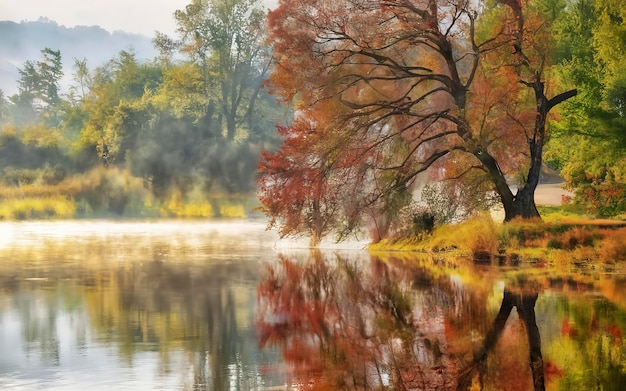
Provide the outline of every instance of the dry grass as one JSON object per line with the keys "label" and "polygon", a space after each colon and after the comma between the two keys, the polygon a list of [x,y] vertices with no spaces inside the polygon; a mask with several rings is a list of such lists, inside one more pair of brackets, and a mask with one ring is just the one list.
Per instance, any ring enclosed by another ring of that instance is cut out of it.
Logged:
{"label": "dry grass", "polygon": [[112,168],[97,167],[86,173],[68,177],[55,184],[45,184],[40,181],[18,186],[0,186],[0,218],[9,219],[38,219],[117,216],[134,217],[210,217],[243,218],[247,216],[245,207],[247,200],[245,195],[213,194],[209,195],[199,188],[185,194],[175,188],[165,200],[156,200],[151,191],[145,187],[142,179],[131,175],[127,170]]}
{"label": "dry grass", "polygon": [[478,253],[495,253],[498,249],[499,244],[498,235],[498,225],[487,215],[480,215],[471,218],[461,223],[441,226],[436,228],[431,235],[426,236],[422,239],[415,238],[411,239],[393,240],[386,239],[370,246],[370,250],[376,251],[378,250],[434,252],[440,253],[444,252],[467,256]]}
{"label": "dry grass", "polygon": [[371,250],[380,251],[390,250],[399,251],[417,251],[435,253],[447,252],[451,255],[468,255],[473,256],[488,255],[519,256],[523,259],[541,264],[562,265],[584,262],[612,263],[626,260],[626,227],[623,222],[586,220],[572,221],[557,223],[548,223],[537,220],[517,220],[504,224],[496,223],[487,216],[479,216],[461,223],[439,227],[429,236],[421,240],[409,239],[398,241],[387,240],[371,246]]}

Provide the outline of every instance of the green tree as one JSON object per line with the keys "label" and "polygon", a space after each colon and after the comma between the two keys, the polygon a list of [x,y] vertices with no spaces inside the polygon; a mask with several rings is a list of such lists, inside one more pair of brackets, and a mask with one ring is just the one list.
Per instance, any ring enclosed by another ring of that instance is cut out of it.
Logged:
{"label": "green tree", "polygon": [[549,146],[548,159],[559,168],[568,185],[576,191],[576,200],[590,207],[591,211],[601,215],[612,215],[623,212],[626,208],[626,115],[624,107],[626,99],[626,55],[621,48],[626,47],[626,12],[619,2],[608,0],[567,0],[558,11],[559,16],[554,26],[558,74],[563,84],[578,85],[581,92],[579,96],[563,105],[561,109],[563,120],[553,124],[553,137]]}
{"label": "green tree", "polygon": [[58,123],[58,114],[57,110],[60,102],[60,81],[63,75],[61,53],[50,48],[46,48],[41,51],[42,55],[42,59],[38,61],[26,61],[22,68],[18,70],[20,77],[18,81],[18,94],[10,98],[17,107],[18,113],[18,122],[28,122],[27,118],[32,115],[34,117],[40,114],[50,124],[54,126]]}
{"label": "green tree", "polygon": [[73,83],[70,87],[70,95],[75,99],[70,99],[70,103],[77,104],[76,100],[80,101],[85,98],[89,90],[91,82],[91,75],[88,67],[86,58],[80,59],[74,58],[73,71],[72,77]]}
{"label": "green tree", "polygon": [[132,52],[121,51],[118,57],[113,59],[106,65],[97,69],[93,76],[93,82],[89,95],[84,104],[84,110],[87,114],[87,120],[78,144],[78,150],[87,149],[95,150],[102,162],[106,165],[114,164],[123,166],[126,158],[126,153],[136,141],[136,135],[141,128],[149,125],[150,118],[146,111],[145,103],[141,100],[145,93],[157,89],[162,79],[161,68],[151,64],[139,64]]}
{"label": "green tree", "polygon": [[[231,141],[238,137],[245,137],[257,119],[258,114],[255,107],[269,64],[270,55],[267,47],[264,43],[265,35],[265,15],[261,8],[261,2],[257,0],[194,0],[183,10],[176,10],[175,16],[180,36],[179,47],[181,52],[200,69],[207,98],[206,114],[216,116],[226,139]],[[156,42],[162,54],[170,53],[173,41],[162,35],[158,35]]]}

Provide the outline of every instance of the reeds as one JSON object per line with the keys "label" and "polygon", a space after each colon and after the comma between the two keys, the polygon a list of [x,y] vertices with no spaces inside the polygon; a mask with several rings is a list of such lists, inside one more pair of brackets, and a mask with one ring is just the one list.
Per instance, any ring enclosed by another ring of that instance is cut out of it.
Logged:
{"label": "reeds", "polygon": [[40,180],[36,173],[29,183],[5,184],[0,186],[0,218],[13,220],[32,219],[59,219],[105,217],[167,217],[204,218],[213,217],[242,218],[246,217],[245,205],[250,195],[206,194],[200,189],[193,189],[185,194],[175,187],[161,199],[156,198],[151,190],[146,187],[142,178],[135,177],[127,170],[113,168],[97,167],[85,173],[68,176],[53,184]]}

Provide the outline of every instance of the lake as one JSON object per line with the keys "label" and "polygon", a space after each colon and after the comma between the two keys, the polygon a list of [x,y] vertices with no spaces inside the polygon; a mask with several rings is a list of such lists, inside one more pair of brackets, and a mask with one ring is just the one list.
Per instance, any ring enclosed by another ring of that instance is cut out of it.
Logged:
{"label": "lake", "polygon": [[415,254],[367,254],[361,241],[314,251],[302,248],[306,241],[281,241],[260,222],[171,221],[75,221],[67,222],[0,222],[0,389],[23,390],[232,390],[343,389],[450,390],[454,389],[517,390],[541,389],[626,390],[626,351],[623,332],[626,325],[626,275],[613,265],[547,268],[542,263],[494,266],[474,264],[470,259],[452,263],[442,257],[428,257]]}

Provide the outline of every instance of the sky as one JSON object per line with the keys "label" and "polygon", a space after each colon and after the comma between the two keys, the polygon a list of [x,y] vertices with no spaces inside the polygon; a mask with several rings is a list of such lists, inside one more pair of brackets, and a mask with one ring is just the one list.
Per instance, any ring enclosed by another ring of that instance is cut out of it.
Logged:
{"label": "sky", "polygon": [[41,17],[45,17],[67,27],[73,27],[77,25],[97,25],[111,32],[118,30],[145,35],[153,38],[155,29],[171,36],[175,35],[175,24],[173,14],[177,9],[183,9],[191,0],[0,0],[0,20],[8,20],[16,22],[27,21],[36,21]]}

